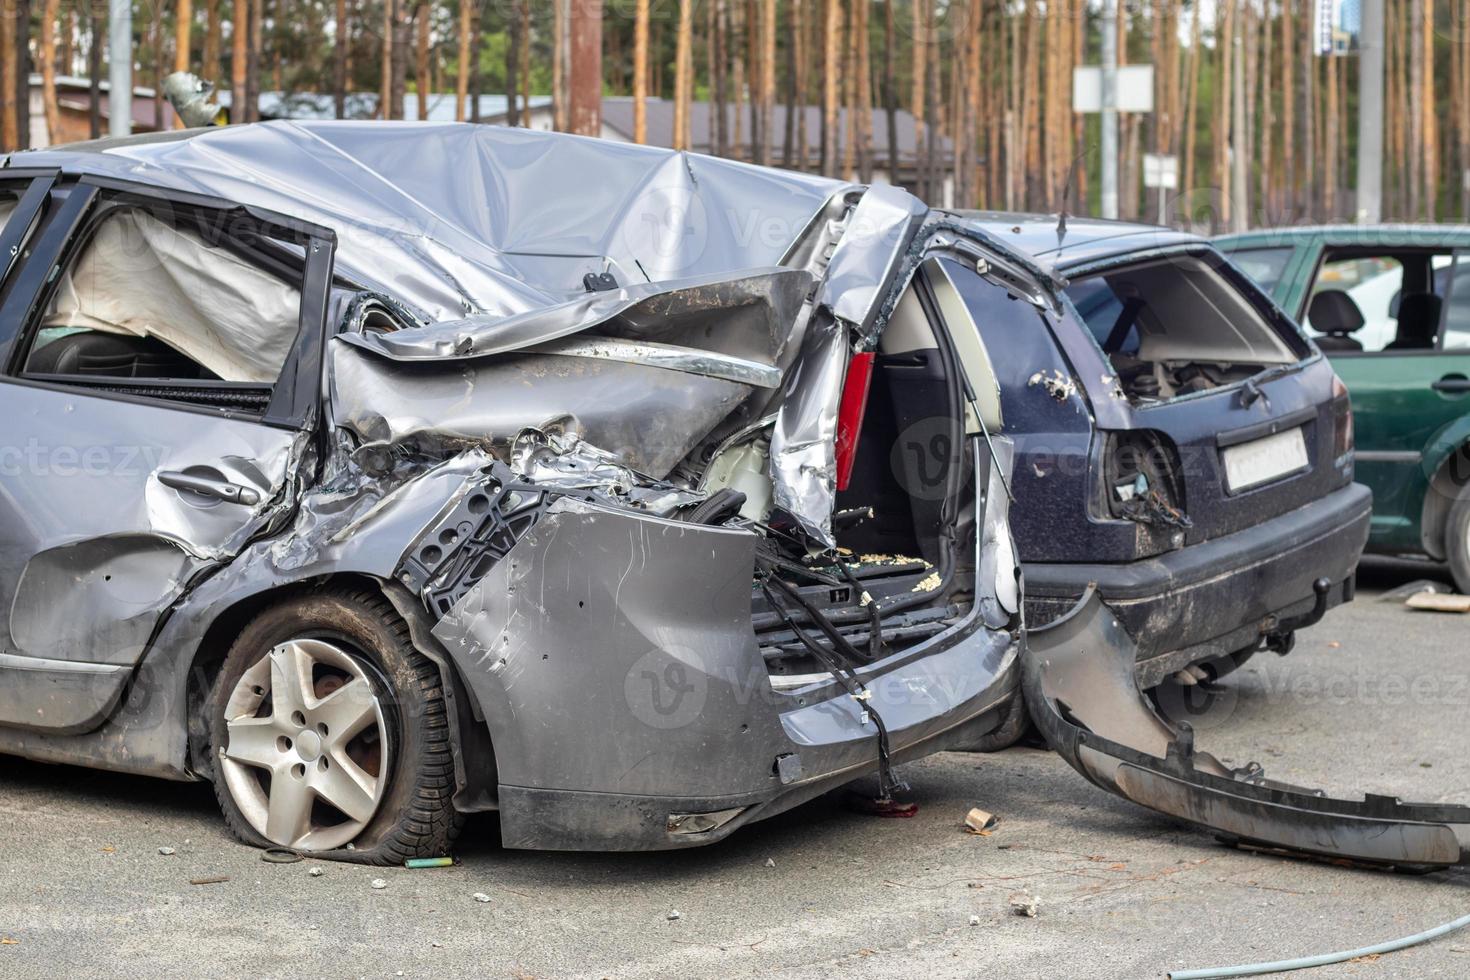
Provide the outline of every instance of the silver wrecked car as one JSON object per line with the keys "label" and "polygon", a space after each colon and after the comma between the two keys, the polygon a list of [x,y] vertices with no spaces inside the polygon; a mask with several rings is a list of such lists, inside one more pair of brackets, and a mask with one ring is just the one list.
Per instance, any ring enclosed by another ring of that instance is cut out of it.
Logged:
{"label": "silver wrecked car", "polygon": [[267,124],[108,141],[14,156],[0,173],[4,299],[0,314],[0,753],[170,778],[212,780],[227,821],[243,841],[383,864],[447,852],[467,812],[497,810],[506,847],[625,850],[700,845],[868,773],[890,790],[893,764],[985,736],[1019,695],[1019,581],[1007,523],[1006,448],[990,362],[938,256],[953,256],[1040,305],[1048,295],[1024,268],[957,233],[910,195],[694,156],[511,129],[459,125]]}
{"label": "silver wrecked car", "polygon": [[1101,789],[1244,843],[1395,867],[1432,868],[1470,861],[1470,808],[1378,797],[1341,801],[1196,752],[1191,730],[1162,717],[1137,688],[1138,641],[1089,588],[1073,610],[1027,635],[1009,521],[1012,459],[996,372],[970,301],[980,291],[1055,319],[1068,311],[1063,282],[975,226],[886,186],[868,188],[690,155],[506,128],[387,123],[273,123],[95,143],[7,158],[0,185],[0,753],[171,778],[211,780],[229,825],[245,842],[379,864],[446,853],[467,812],[497,811],[506,847],[560,849],[674,848],[708,843],[835,787],[874,775],[880,802],[898,786],[895,764],[947,748],[980,745],[1027,712],[1061,757]]}

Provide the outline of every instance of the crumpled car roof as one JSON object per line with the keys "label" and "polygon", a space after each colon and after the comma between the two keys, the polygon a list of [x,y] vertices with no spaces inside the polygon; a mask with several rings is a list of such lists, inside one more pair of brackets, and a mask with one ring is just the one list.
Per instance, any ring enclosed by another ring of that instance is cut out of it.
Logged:
{"label": "crumpled car roof", "polygon": [[329,121],[278,121],[78,144],[10,156],[8,166],[55,167],[216,196],[334,228],[338,235],[337,269],[350,280],[391,295],[430,322],[482,314],[508,316],[558,305],[584,293],[583,275],[611,271],[620,286],[685,279],[778,265],[830,198],[853,185],[694,154],[514,128],[456,123]]}

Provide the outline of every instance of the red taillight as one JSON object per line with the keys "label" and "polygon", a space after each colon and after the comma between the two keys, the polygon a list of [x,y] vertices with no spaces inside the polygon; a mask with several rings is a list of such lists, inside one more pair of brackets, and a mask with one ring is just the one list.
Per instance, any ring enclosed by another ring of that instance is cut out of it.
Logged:
{"label": "red taillight", "polygon": [[1349,391],[1341,379],[1334,375],[1332,392],[1333,396],[1334,436],[1334,457],[1340,459],[1353,451],[1355,444],[1354,423]]}
{"label": "red taillight", "polygon": [[875,354],[871,352],[854,354],[849,363],[839,410],[836,447],[836,484],[838,490],[845,490],[849,485],[870,387]]}

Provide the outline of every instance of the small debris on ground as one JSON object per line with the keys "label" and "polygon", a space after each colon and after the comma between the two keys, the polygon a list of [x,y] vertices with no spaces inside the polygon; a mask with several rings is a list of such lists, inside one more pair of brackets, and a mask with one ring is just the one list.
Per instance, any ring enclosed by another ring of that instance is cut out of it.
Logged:
{"label": "small debris on ground", "polygon": [[1014,915],[1035,918],[1038,914],[1040,901],[1038,897],[1025,892],[1015,892],[1009,898],[1010,907]]}
{"label": "small debris on ground", "polygon": [[859,813],[888,818],[911,818],[918,813],[918,805],[911,802],[902,802],[891,798],[887,799],[876,798],[860,792],[850,792],[844,795],[844,802],[849,809]]}
{"label": "small debris on ground", "polygon": [[313,867],[309,869],[308,874],[313,877],[321,877],[324,873],[323,869],[319,867]]}
{"label": "small debris on ground", "polygon": [[158,848],[158,854],[165,856],[171,856],[176,854],[176,850],[171,847],[164,846]]}
{"label": "small debris on ground", "polygon": [[491,897],[487,894],[482,892],[473,893],[472,899],[478,903],[488,903],[491,901]]}
{"label": "small debris on ground", "polygon": [[678,920],[681,918],[681,914],[676,910],[671,910],[667,916],[667,920],[672,921]]}
{"label": "small debris on ground", "polygon": [[230,877],[226,875],[218,875],[214,876],[208,876],[191,879],[189,883],[192,885],[206,885],[224,883],[229,881]]}
{"label": "small debris on ground", "polygon": [[975,835],[988,836],[998,823],[998,817],[980,808],[976,807],[969,810],[964,820],[964,824],[967,832]]}
{"label": "small debris on ground", "polygon": [[981,920],[979,916],[973,914],[969,916],[969,926],[976,926],[980,925]]}
{"label": "small debris on ground", "polygon": [[0,937],[0,945],[20,945],[20,940],[8,937]]}
{"label": "small debris on ground", "polygon": [[1451,613],[1470,613],[1470,596],[1427,591],[1423,591],[1409,597],[1405,604],[1411,609]]}
{"label": "small debris on ground", "polygon": [[377,879],[373,879],[371,883],[371,887],[376,890],[386,889],[388,883],[383,879],[379,878]]}
{"label": "small debris on ground", "polygon": [[405,867],[409,869],[424,869],[452,867],[454,863],[453,857],[433,857],[431,858],[413,858],[405,860]]}
{"label": "small debris on ground", "polygon": [[1420,579],[1412,581],[1388,591],[1379,596],[1379,601],[1397,603],[1403,602],[1411,597],[1424,592],[1437,593],[1450,593],[1454,591],[1447,583],[1425,579]]}
{"label": "small debris on ground", "polygon": [[768,858],[765,863],[766,868],[775,868],[775,863],[773,859]]}

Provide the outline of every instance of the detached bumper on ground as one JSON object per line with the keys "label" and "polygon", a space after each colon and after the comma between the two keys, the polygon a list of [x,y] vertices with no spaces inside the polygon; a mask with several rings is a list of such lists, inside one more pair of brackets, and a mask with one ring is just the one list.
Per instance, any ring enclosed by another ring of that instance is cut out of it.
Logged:
{"label": "detached bumper on ground", "polygon": [[1360,800],[1334,799],[1323,792],[1271,780],[1256,762],[1234,770],[1207,753],[1195,752],[1192,731],[1185,725],[1175,728],[1155,712],[1136,685],[1133,644],[1094,590],[1072,612],[1045,629],[1033,632],[1023,661],[1024,687],[1031,716],[1051,746],[1078,772],[1101,788],[1136,803],[1216,832],[1228,842],[1404,869],[1436,868],[1470,862],[1470,807],[1404,803],[1392,797],[1369,795]]}
{"label": "detached bumper on ground", "polygon": [[1285,629],[1291,621],[1310,614],[1319,603],[1313,586],[1322,578],[1330,584],[1326,599],[1327,608],[1352,599],[1354,569],[1366,542],[1372,506],[1371,492],[1362,485],[1352,484],[1317,501],[1250,528],[1149,559],[1125,564],[1028,564],[1025,569],[1028,619],[1034,624],[1047,624],[1068,612],[1092,585],[1136,642],[1140,683],[1149,688],[1183,666],[1233,654]]}

